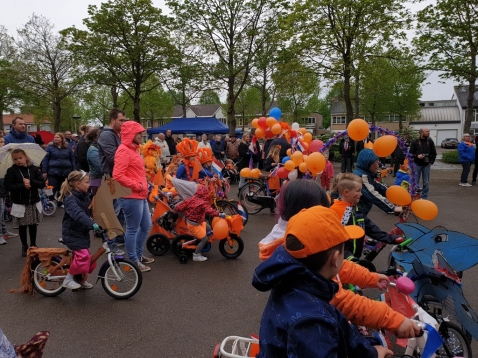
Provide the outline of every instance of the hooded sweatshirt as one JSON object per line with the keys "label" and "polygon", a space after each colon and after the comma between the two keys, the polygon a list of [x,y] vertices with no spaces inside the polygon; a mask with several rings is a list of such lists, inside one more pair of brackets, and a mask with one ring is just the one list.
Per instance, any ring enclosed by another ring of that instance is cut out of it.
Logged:
{"label": "hooded sweatshirt", "polygon": [[374,204],[375,205],[385,212],[392,212],[395,207],[386,197],[387,186],[379,183],[375,180],[376,174],[371,172],[370,167],[375,161],[379,159],[371,149],[366,148],[361,151],[358,156],[354,173],[362,178],[363,183],[362,188],[362,196],[360,199],[359,205],[364,215],[368,215],[368,214]]}
{"label": "hooded sweatshirt", "polygon": [[219,213],[214,209],[211,206],[209,202],[210,198],[210,193],[207,187],[203,185],[198,185],[197,190],[194,196],[185,200],[176,206],[175,210],[179,212],[184,212],[188,220],[194,223],[200,224],[205,221],[207,215],[213,216],[218,216]]}
{"label": "hooded sweatshirt", "polygon": [[263,292],[270,291],[270,296],[261,320],[260,331],[260,352],[256,357],[298,357],[305,358],[309,357],[320,358],[339,357],[358,358],[377,357],[377,351],[361,336],[356,328],[350,324],[337,308],[333,307],[329,302],[338,289],[338,285],[332,281],[312,272],[299,261],[294,258],[281,246],[275,250],[271,257],[256,268],[252,283],[255,288]]}
{"label": "hooded sweatshirt", "polygon": [[138,123],[133,121],[128,121],[123,124],[121,128],[121,143],[116,152],[114,160],[113,178],[119,182],[123,186],[131,189],[132,193],[130,196],[124,197],[128,199],[146,199],[147,197],[148,188],[144,163],[143,159],[139,153],[139,145],[133,142],[134,137],[139,133],[145,131],[144,127]]}

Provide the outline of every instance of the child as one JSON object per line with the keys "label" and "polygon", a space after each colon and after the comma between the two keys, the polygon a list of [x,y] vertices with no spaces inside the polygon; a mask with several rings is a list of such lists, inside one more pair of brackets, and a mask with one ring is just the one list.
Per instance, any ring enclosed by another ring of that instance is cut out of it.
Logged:
{"label": "child", "polygon": [[204,257],[201,252],[209,240],[206,231],[206,215],[215,216],[221,216],[218,212],[212,208],[209,202],[209,190],[204,185],[198,185],[195,195],[183,201],[175,207],[175,211],[185,213],[188,229],[194,238],[201,240],[197,246],[194,254],[193,252],[193,261],[206,261],[208,257]]}
{"label": "child", "polygon": [[271,145],[268,152],[267,157],[264,162],[264,170],[268,172],[274,169],[279,165],[280,161],[280,152],[281,146],[279,145]]}
{"label": "child", "polygon": [[[89,207],[92,201],[88,192],[90,179],[87,173],[83,171],[73,171],[68,176],[61,186],[60,193],[60,201],[63,201],[65,212],[62,223],[62,238],[67,247],[74,252],[73,260],[66,278],[63,282],[63,286],[72,290],[82,288],[89,289],[94,286],[86,281],[88,274],[92,272],[96,266],[96,262],[91,263],[91,256],[89,251],[90,243],[90,230],[98,231],[100,227],[91,220],[91,211]],[[84,274],[84,281],[80,284],[74,280],[74,275],[80,275]]]}
{"label": "child", "polygon": [[14,163],[7,171],[4,181],[5,189],[10,192],[12,202],[13,202],[11,213],[13,217],[13,226],[18,225],[20,237],[22,245],[22,256],[26,257],[28,247],[27,240],[27,226],[30,237],[30,246],[36,246],[37,225],[42,221],[42,207],[38,191],[39,189],[43,189],[45,185],[45,181],[42,176],[38,167],[34,166],[30,161],[24,150],[20,149],[14,149],[11,154]]}
{"label": "child", "polygon": [[410,176],[411,174],[411,170],[408,166],[408,162],[406,159],[403,164],[403,165],[400,166],[400,170],[397,171],[396,175],[396,179],[394,185],[399,185],[403,187],[408,191],[409,189],[410,184],[411,180]]}
{"label": "child", "polygon": [[332,281],[339,271],[343,263],[344,244],[349,238],[347,232],[341,225],[336,215],[329,209],[322,206],[315,206],[308,209],[303,210],[289,220],[285,234],[285,245],[276,249],[270,258],[265,261],[256,268],[252,283],[254,287],[260,291],[271,291],[260,325],[260,352],[256,357],[294,357],[309,358],[347,357],[349,358],[384,357],[392,352],[381,346],[372,347],[346,319],[338,310],[329,303],[338,288],[338,284]]}
{"label": "child", "polygon": [[[0,226],[1,230],[0,241],[0,245],[4,245],[7,244],[6,238],[8,239],[13,237],[17,237],[18,235],[7,231],[6,229],[4,217],[5,203],[5,198],[7,193],[4,186],[4,178],[0,178],[0,220],[1,224]],[[5,144],[4,138],[0,136],[0,147],[3,147]]]}
{"label": "child", "polygon": [[323,153],[326,160],[326,165],[321,175],[321,185],[323,189],[327,192],[331,191],[330,190],[331,182],[334,176],[334,169],[332,164],[329,160],[329,153],[330,152],[326,151]]}
{"label": "child", "polygon": [[[341,173],[337,178],[337,188],[340,195],[339,199],[335,201],[331,208],[338,216],[344,226],[349,225],[357,225],[361,227],[365,230],[366,235],[376,240],[388,243],[395,243],[395,240],[401,236],[391,235],[383,231],[370,220],[361,210],[358,204],[362,195],[362,179],[357,175],[350,173]],[[347,259],[354,257],[360,258],[363,248],[364,238],[348,241],[345,244],[345,253]]]}
{"label": "child", "polygon": [[198,158],[198,159],[202,166],[202,170],[199,173],[199,178],[202,179],[206,177],[207,177],[211,178],[215,176],[215,174],[212,169],[212,165],[213,155],[212,150],[206,147],[202,147],[197,150]]}
{"label": "child", "polygon": [[195,173],[197,149],[198,145],[197,141],[184,138],[176,147],[177,151],[182,154],[183,158],[183,162],[178,168],[176,174],[176,178],[183,180],[192,181],[197,180],[197,173]]}

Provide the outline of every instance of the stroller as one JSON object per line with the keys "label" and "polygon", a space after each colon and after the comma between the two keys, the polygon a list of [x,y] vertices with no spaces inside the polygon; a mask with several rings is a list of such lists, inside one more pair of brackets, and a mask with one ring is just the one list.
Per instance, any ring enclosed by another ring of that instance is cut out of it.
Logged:
{"label": "stroller", "polygon": [[237,168],[236,163],[234,163],[232,159],[229,159],[225,158],[222,162],[222,163],[224,167],[222,170],[222,174],[224,178],[228,178],[228,179],[231,184],[234,183],[239,182],[240,177]]}

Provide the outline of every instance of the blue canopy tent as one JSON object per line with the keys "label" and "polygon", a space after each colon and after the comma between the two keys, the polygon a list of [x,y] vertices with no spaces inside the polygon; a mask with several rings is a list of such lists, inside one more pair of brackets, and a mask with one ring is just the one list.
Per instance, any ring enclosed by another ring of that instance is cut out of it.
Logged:
{"label": "blue canopy tent", "polygon": [[[212,117],[195,117],[193,118],[173,118],[173,120],[165,125],[147,130],[148,136],[150,139],[154,135],[162,132],[165,133],[167,129],[171,130],[172,134],[196,134],[196,135],[205,133],[210,134],[229,134],[229,127],[216,118]],[[236,130],[236,133],[241,133],[241,130]]]}

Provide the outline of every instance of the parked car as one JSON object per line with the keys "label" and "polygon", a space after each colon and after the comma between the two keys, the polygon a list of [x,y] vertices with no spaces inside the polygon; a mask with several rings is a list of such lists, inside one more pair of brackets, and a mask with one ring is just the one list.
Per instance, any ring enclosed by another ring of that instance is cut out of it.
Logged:
{"label": "parked car", "polygon": [[441,147],[444,148],[457,148],[458,144],[459,144],[459,140],[456,138],[445,138],[441,143]]}

